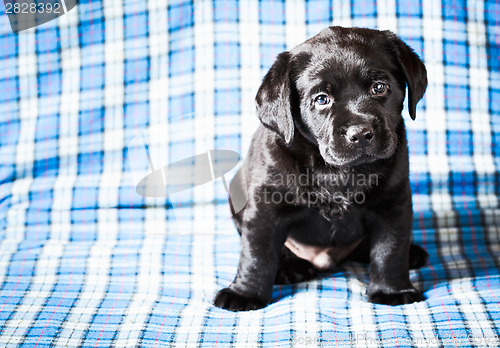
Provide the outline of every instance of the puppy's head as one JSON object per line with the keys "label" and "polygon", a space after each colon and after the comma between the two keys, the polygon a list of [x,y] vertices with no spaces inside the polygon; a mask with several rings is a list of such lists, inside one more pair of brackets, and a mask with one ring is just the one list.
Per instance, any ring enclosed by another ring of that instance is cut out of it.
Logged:
{"label": "puppy's head", "polygon": [[423,97],[427,84],[426,68],[413,50],[391,32],[357,28],[330,27],[288,52],[281,53],[265,77],[256,98],[258,116],[263,124],[278,133],[287,144],[291,143],[298,132],[317,147],[325,162],[333,166],[351,166],[390,157],[395,153],[398,143],[398,130],[403,121],[401,116],[406,86],[408,86],[408,104],[410,117],[415,120],[416,104]]}

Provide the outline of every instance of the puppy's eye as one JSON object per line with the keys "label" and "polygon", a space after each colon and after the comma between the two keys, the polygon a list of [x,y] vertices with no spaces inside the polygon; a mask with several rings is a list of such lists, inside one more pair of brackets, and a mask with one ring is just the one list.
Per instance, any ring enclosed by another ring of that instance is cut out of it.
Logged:
{"label": "puppy's eye", "polygon": [[382,82],[376,82],[372,85],[371,92],[374,95],[385,95],[388,89],[386,84]]}
{"label": "puppy's eye", "polygon": [[330,99],[327,95],[323,94],[319,95],[315,98],[315,103],[321,106],[324,106],[330,104],[331,100]]}

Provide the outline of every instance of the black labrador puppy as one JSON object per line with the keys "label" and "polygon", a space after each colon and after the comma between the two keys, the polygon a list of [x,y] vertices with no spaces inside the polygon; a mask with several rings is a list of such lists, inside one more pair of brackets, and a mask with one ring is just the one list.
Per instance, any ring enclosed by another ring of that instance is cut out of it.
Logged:
{"label": "black labrador puppy", "polygon": [[235,311],[259,309],[270,303],[273,283],[289,283],[311,279],[320,270],[330,270],[345,258],[370,263],[370,282],[367,289],[368,299],[375,303],[398,305],[423,300],[422,294],[413,287],[409,279],[409,268],[423,266],[429,257],[426,251],[412,243],[412,209],[407,142],[404,123],[401,114],[407,85],[409,114],[415,120],[417,102],[423,97],[427,84],[426,68],[414,51],[391,32],[357,28],[330,27],[291,50],[280,54],[265,77],[256,97],[258,116],[262,123],[254,135],[248,155],[240,171],[231,183],[230,192],[243,192],[248,199],[246,206],[232,216],[242,239],[242,248],[236,277],[229,286],[218,293],[214,301],[215,306]]}

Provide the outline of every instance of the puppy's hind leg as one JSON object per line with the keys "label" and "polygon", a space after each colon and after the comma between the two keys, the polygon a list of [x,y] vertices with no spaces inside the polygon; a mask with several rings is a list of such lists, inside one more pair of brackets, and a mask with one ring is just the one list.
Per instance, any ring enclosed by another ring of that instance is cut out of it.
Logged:
{"label": "puppy's hind leg", "polygon": [[304,259],[300,258],[293,253],[285,246],[283,246],[278,264],[278,268],[275,279],[275,284],[290,284],[307,281],[315,278],[317,274],[317,270],[312,263]]}
{"label": "puppy's hind leg", "polygon": [[429,256],[428,252],[417,244],[411,244],[410,246],[409,257],[409,268],[412,269],[417,269],[426,265],[428,260]]}

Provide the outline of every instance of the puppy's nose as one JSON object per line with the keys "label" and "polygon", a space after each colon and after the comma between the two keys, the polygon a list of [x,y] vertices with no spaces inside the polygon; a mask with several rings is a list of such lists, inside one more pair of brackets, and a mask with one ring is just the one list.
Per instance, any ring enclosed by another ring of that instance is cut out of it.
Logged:
{"label": "puppy's nose", "polygon": [[352,126],[347,129],[345,136],[348,142],[352,144],[356,144],[364,147],[365,146],[369,145],[373,138],[373,129],[368,126],[362,126],[356,125],[358,126]]}

